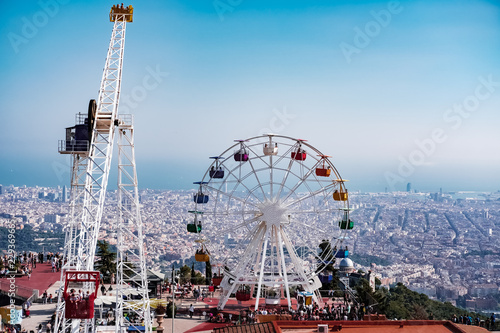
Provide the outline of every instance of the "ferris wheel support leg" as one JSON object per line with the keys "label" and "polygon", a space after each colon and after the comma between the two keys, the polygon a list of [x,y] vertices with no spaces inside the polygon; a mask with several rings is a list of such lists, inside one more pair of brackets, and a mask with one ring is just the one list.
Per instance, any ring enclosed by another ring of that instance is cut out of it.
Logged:
{"label": "ferris wheel support leg", "polygon": [[283,231],[281,225],[280,228],[278,232],[277,231],[278,237],[279,250],[280,252],[282,269],[283,273],[285,288],[287,299],[288,305],[288,309],[291,310],[291,304],[290,293],[289,289],[287,272],[285,262],[284,252],[283,250],[281,233],[282,235]]}
{"label": "ferris wheel support leg", "polygon": [[219,301],[218,308],[220,310],[222,310],[227,302],[231,294],[234,290],[239,284],[238,281],[242,274],[244,267],[251,259],[251,255],[256,251],[254,249],[262,248],[262,243],[261,241],[265,234],[266,229],[264,224],[259,224],[256,228],[255,234],[250,244],[245,251],[239,262],[238,266],[234,269],[235,282],[231,285],[226,282],[230,279],[226,276],[221,284],[223,286],[224,292]]}
{"label": "ferris wheel support leg", "polygon": [[223,295],[222,295],[218,305],[218,310],[222,310],[227,302],[230,296],[234,291],[238,285],[236,282],[231,285],[229,289],[224,289]]}
{"label": "ferris wheel support leg", "polygon": [[268,236],[267,232],[265,237],[266,237],[264,241],[264,245],[262,249],[263,252],[262,257],[259,277],[257,293],[256,297],[255,310],[256,311],[258,310],[260,295],[262,284],[263,277],[264,273],[264,267],[266,256],[266,252],[268,241]]}

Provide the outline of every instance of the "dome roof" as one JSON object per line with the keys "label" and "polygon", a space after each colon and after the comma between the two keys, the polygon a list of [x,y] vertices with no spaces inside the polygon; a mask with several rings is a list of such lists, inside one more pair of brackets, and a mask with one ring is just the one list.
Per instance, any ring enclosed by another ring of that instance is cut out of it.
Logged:
{"label": "dome roof", "polygon": [[353,268],[354,266],[354,265],[351,259],[347,258],[344,258],[340,261],[339,268],[348,268],[346,267]]}

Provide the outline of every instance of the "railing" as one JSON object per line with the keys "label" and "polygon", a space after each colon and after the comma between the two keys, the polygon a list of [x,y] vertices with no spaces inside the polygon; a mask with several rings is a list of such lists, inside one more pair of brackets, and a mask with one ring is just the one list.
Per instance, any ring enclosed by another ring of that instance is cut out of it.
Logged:
{"label": "railing", "polygon": [[[38,291],[39,290],[30,288],[19,286],[16,285],[14,291],[15,296],[18,297],[25,299],[31,299],[34,295],[35,292],[36,294],[35,301],[38,297]],[[10,288],[11,284],[11,280],[7,279],[3,279],[1,280],[0,281],[0,292],[8,294],[12,292]]]}
{"label": "railing", "polygon": [[77,113],[75,116],[75,125],[80,125],[87,124],[88,120],[88,115],[85,113]]}
{"label": "railing", "polygon": [[118,117],[120,126],[132,126],[133,124],[133,115],[131,114],[119,114]]}
{"label": "railing", "polygon": [[89,151],[89,141],[87,140],[59,140],[58,143],[58,152],[61,153],[85,153]]}

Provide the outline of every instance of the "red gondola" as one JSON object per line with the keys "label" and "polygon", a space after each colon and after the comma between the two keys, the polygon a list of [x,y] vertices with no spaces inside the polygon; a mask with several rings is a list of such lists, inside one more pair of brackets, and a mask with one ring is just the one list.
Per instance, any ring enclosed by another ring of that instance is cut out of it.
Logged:
{"label": "red gondola", "polygon": [[63,294],[65,302],[65,319],[90,319],[94,317],[94,301],[98,290],[100,273],[96,271],[67,271],[65,274],[65,286]]}
{"label": "red gondola", "polygon": [[315,172],[317,176],[325,177],[329,177],[331,173],[331,169],[329,165],[326,165],[325,159],[331,156],[323,155],[318,155],[322,158],[322,162],[323,162],[321,167],[316,168]]}
{"label": "red gondola", "polygon": [[306,159],[307,155],[304,149],[299,149],[296,151],[291,153],[292,160],[293,159],[300,161],[304,161]]}
{"label": "red gondola", "polygon": [[250,291],[248,290],[238,290],[235,295],[237,300],[240,301],[246,301],[250,300]]}
{"label": "red gondola", "polygon": [[221,283],[223,279],[223,276],[215,276],[212,278],[212,282],[213,286],[219,286]]}
{"label": "red gondola", "polygon": [[302,148],[301,143],[306,140],[303,140],[299,139],[298,142],[298,146],[296,150],[291,152],[291,158],[295,160],[302,161],[303,161],[306,159],[307,155],[305,150],[303,149]]}

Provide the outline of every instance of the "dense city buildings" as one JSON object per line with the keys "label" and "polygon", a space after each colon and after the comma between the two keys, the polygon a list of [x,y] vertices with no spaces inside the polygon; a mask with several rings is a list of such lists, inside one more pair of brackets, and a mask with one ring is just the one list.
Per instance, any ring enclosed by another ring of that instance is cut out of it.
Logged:
{"label": "dense city buildings", "polygon": [[[500,192],[488,193],[467,192],[447,193],[441,191],[436,193],[395,192],[389,193],[350,193],[350,204],[354,209],[350,216],[356,225],[343,244],[348,246],[356,269],[371,270],[384,286],[400,282],[414,290],[435,298],[476,309],[494,309],[498,303],[491,296],[500,294],[500,244],[497,239],[500,234]],[[173,263],[177,266],[192,260],[195,253],[195,237],[186,231],[186,224],[193,216],[187,212],[192,208],[192,191],[154,190],[140,190],[147,260],[147,266],[154,270],[169,271]],[[37,232],[61,232],[68,218],[68,203],[56,198],[64,198],[62,188],[21,187],[4,186],[4,192],[0,197],[0,227],[15,217],[19,228],[29,225]],[[116,243],[116,235],[113,228],[116,218],[115,192],[109,191],[107,197],[100,237],[112,244]],[[229,234],[225,239],[226,246],[234,246],[234,241]],[[207,237],[220,230],[207,230]]]}

